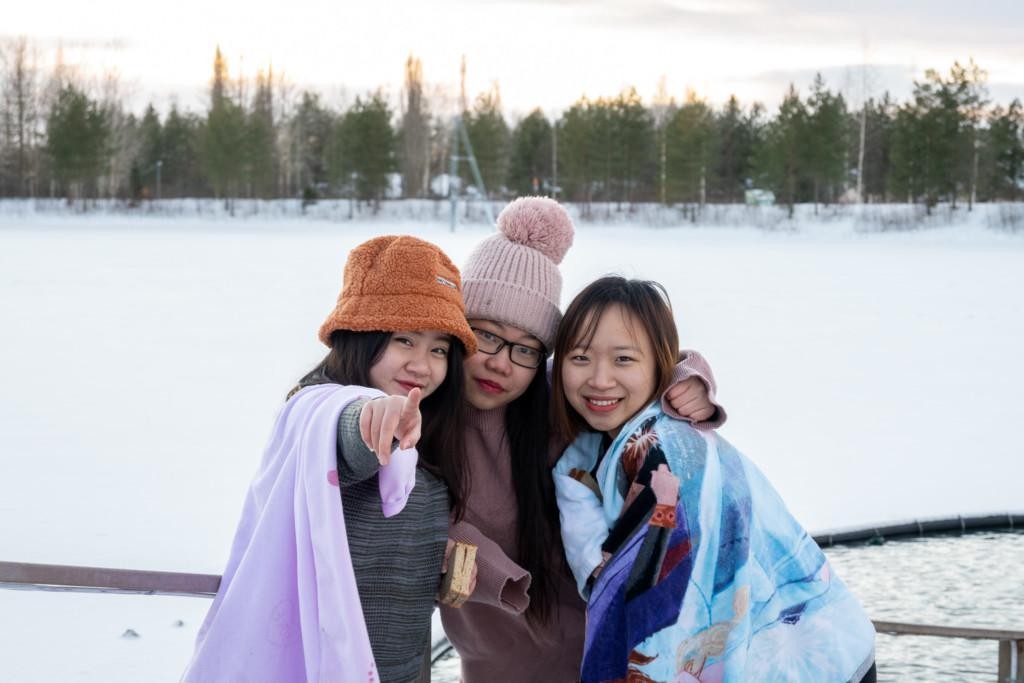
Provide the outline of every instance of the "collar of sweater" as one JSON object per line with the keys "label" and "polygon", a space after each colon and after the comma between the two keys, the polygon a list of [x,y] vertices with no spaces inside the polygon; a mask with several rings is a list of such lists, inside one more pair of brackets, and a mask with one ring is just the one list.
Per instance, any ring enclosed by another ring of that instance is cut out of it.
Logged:
{"label": "collar of sweater", "polygon": [[505,431],[506,427],[506,406],[503,406],[488,410],[481,410],[467,404],[467,420],[470,425],[482,432],[489,433],[501,433]]}

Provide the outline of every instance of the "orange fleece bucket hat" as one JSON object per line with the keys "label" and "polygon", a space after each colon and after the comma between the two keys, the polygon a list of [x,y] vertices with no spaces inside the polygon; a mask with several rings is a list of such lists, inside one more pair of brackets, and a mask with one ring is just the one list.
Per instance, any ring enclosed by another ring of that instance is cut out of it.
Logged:
{"label": "orange fleece bucket hat", "polygon": [[329,347],[331,334],[338,329],[358,331],[438,330],[452,335],[465,345],[467,356],[477,350],[476,339],[465,318],[460,272],[443,251],[435,245],[412,236],[381,236],[360,244],[350,252],[344,269],[343,286],[335,307],[320,328],[319,339]]}

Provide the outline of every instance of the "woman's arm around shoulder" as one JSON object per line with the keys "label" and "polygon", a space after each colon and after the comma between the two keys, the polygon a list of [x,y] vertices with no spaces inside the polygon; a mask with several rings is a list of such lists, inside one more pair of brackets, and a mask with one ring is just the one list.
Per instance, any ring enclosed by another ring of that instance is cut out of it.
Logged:
{"label": "woman's arm around shoulder", "polygon": [[664,412],[671,417],[691,422],[697,430],[712,430],[721,427],[727,419],[726,411],[716,400],[716,383],[710,366],[707,361],[699,352],[691,350],[682,350],[675,368],[671,384],[661,397],[661,406]]}

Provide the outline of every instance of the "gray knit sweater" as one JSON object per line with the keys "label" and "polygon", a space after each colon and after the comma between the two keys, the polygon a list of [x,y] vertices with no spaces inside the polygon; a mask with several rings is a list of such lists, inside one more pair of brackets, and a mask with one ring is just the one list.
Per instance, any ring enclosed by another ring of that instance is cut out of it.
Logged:
{"label": "gray knit sweater", "polygon": [[431,616],[440,579],[440,572],[448,531],[448,493],[442,481],[422,468],[417,468],[415,486],[403,511],[390,518],[383,517],[378,486],[378,459],[363,443],[359,433],[358,420],[364,401],[356,401],[343,411],[338,426],[338,470],[348,541],[356,582],[373,652],[382,683],[405,683],[419,680],[424,657],[429,650]]}

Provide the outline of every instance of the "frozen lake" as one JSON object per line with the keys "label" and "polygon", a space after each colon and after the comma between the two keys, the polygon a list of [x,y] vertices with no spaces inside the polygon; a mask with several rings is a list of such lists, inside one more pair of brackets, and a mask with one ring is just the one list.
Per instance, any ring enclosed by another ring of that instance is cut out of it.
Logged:
{"label": "frozen lake", "polygon": [[[315,332],[337,297],[346,250],[373,235],[402,232],[438,242],[459,264],[489,229],[390,219],[338,223],[282,217],[244,219],[0,214],[0,516],[0,559],[220,573],[247,484],[276,411],[295,380],[324,355]],[[978,222],[901,234],[863,234],[838,221],[806,225],[792,233],[748,228],[655,228],[635,225],[581,226],[564,265],[563,305],[591,278],[610,272],[662,281],[672,295],[683,343],[709,357],[731,418],[722,433],[761,465],[803,524],[814,531],[908,518],[1021,510],[1024,464],[1016,431],[1023,422],[1024,238],[986,230]],[[177,680],[208,602],[200,599],[52,595],[0,590],[0,661],[7,680]],[[131,627],[142,637],[120,638]]]}
{"label": "frozen lake", "polygon": [[[1019,561],[1024,555],[1024,531],[1002,531],[956,535],[942,535],[891,542],[881,546],[830,547],[825,550],[833,566],[877,620],[1013,629],[1020,629],[1019,606],[1024,596],[1024,566]],[[902,683],[906,681],[926,681],[930,683],[991,683],[998,670],[998,644],[994,641],[983,641],[915,636],[878,635],[876,645],[879,683]],[[458,683],[460,671],[459,655],[451,650],[431,668],[434,683]]]}

